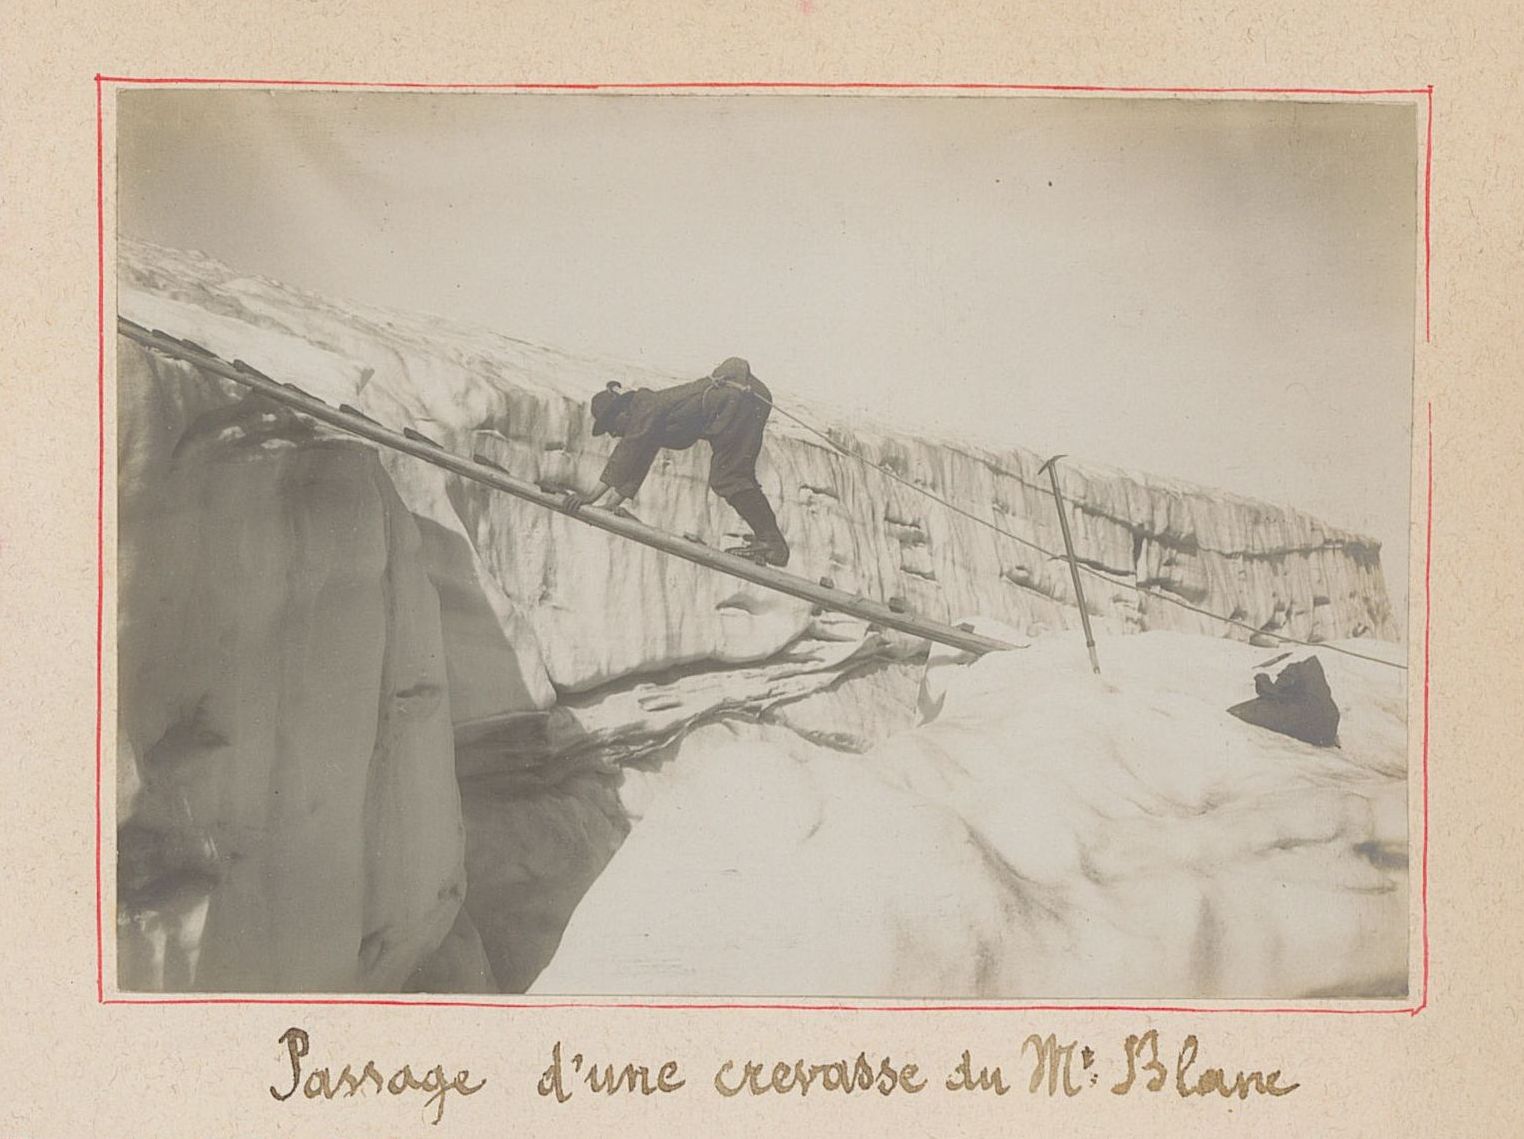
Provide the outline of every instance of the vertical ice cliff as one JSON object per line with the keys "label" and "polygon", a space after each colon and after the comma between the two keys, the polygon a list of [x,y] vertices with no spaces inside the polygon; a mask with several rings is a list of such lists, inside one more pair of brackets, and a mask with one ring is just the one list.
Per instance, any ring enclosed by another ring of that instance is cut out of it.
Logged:
{"label": "vertical ice cliff", "polygon": [[188,368],[124,352],[119,420],[124,480],[118,517],[119,697],[119,982],[128,989],[351,991],[399,989],[454,927],[464,894],[463,837],[439,604],[423,564],[419,530],[371,450],[315,433],[276,409],[241,405],[234,416]]}

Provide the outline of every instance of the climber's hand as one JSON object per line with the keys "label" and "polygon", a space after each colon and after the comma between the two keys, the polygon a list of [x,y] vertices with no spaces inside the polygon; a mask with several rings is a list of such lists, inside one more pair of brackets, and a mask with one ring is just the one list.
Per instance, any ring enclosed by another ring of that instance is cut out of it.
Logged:
{"label": "climber's hand", "polygon": [[626,499],[625,495],[601,482],[592,491],[582,492],[574,490],[567,493],[562,500],[561,509],[568,514],[574,514],[584,506],[613,510],[618,508]]}
{"label": "climber's hand", "polygon": [[571,490],[564,495],[561,502],[561,510],[568,514],[574,514],[583,507],[596,500],[599,492],[583,492],[575,490]]}

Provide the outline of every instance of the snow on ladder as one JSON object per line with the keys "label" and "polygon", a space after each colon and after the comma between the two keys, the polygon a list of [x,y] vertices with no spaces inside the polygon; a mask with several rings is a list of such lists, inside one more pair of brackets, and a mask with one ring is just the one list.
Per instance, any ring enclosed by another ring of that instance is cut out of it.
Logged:
{"label": "snow on ladder", "polygon": [[[238,359],[229,364],[200,346],[154,329],[150,331],[119,315],[117,332],[149,349],[187,362],[202,371],[239,383],[323,423],[394,450],[411,455],[470,480],[510,494],[548,510],[561,513],[562,496],[519,479],[481,455],[464,459],[410,428],[395,432],[346,404],[336,408],[293,385],[279,383]],[[584,508],[568,516],[588,525],[742,580],[886,627],[975,654],[1011,649],[1018,646],[962,628],[924,618],[882,603],[821,584],[711,548],[608,511]]]}

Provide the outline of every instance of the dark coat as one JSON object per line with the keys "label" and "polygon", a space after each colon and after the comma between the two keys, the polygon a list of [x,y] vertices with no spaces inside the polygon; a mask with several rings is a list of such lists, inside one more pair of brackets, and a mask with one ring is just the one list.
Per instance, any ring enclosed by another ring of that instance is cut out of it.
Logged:
{"label": "dark coat", "polygon": [[629,393],[624,410],[622,435],[602,474],[602,481],[628,498],[638,491],[660,449],[685,450],[703,438],[711,444],[710,487],[727,500],[738,492],[758,486],[754,472],[771,406],[771,392],[754,377],[737,386],[708,377],[664,390],[637,389]]}

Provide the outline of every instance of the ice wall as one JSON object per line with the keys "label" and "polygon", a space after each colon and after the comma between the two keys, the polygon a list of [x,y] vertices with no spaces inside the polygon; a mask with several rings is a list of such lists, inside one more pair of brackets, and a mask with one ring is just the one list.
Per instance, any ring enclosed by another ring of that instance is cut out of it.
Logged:
{"label": "ice wall", "polygon": [[187,368],[123,350],[118,414],[122,478],[118,522],[118,981],[124,989],[223,991],[396,991],[457,930],[465,887],[463,832],[439,599],[426,571],[419,529],[370,449],[320,436],[287,414],[246,404],[230,408]]}
{"label": "ice wall", "polygon": [[[228,269],[203,257],[124,242],[119,307],[125,316],[199,342],[336,403],[347,402],[393,427],[412,426],[459,453],[483,452],[523,479],[590,486],[608,455],[608,439],[592,439],[585,400],[609,378],[634,386],[662,386],[682,379],[561,352],[434,318],[347,307]],[[707,660],[726,662],[763,659],[809,628],[809,608],[607,535],[403,457],[382,454],[382,463],[428,534],[451,546],[454,590],[476,608],[458,627],[494,644],[479,646],[490,660],[513,653],[518,703],[548,707],[556,691],[587,689],[630,673]],[[1314,639],[1396,636],[1375,540],[1331,528],[1299,511],[1164,480],[1074,463],[1063,468],[1078,556],[1116,580],[1088,579],[1086,596],[1104,627],[1120,632],[1162,628],[1246,638],[1249,634],[1166,602],[1167,595],[1245,623]],[[775,415],[759,473],[796,551],[792,570],[879,598],[903,597],[912,608],[938,619],[975,612],[1034,633],[1078,624],[1065,563],[991,531],[833,451],[827,443]],[[768,374],[760,350],[752,360],[784,405],[829,428],[834,439],[1051,554],[1063,550],[1056,512],[1036,455],[1015,448],[999,452],[844,421]],[[742,529],[739,519],[706,489],[707,449],[702,443],[688,453],[664,453],[632,507],[646,522],[717,545]],[[476,691],[459,695],[458,720],[491,714],[503,703],[490,684],[476,682]],[[503,641],[475,619],[491,612]]]}

